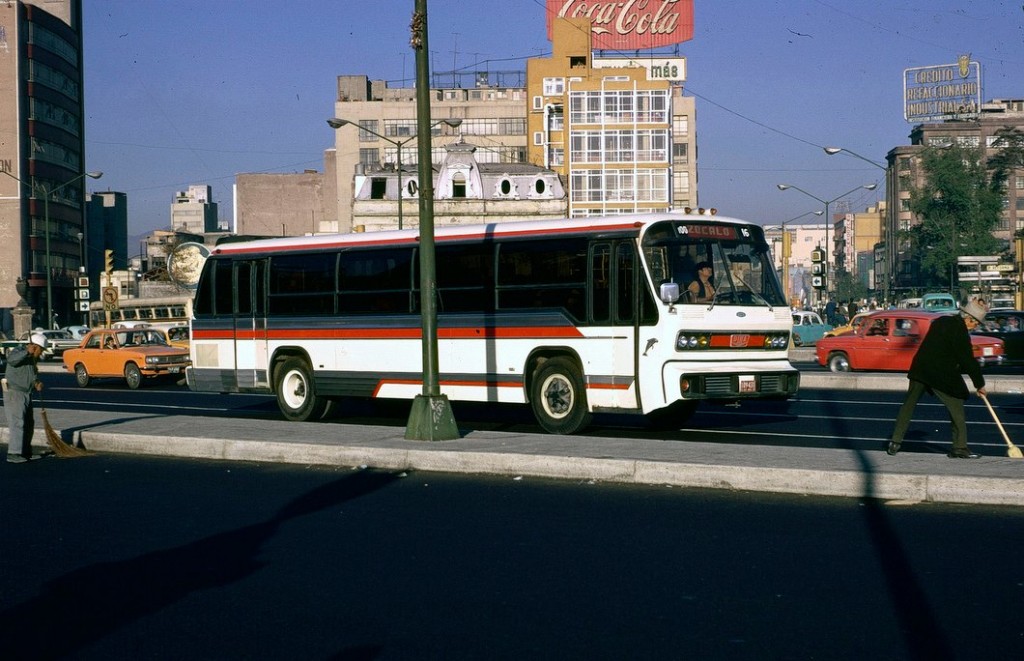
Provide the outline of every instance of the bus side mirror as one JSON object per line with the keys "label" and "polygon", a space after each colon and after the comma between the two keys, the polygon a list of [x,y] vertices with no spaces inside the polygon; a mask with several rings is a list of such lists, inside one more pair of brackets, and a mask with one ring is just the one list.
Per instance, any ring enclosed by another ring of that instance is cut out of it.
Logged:
{"label": "bus side mirror", "polygon": [[675,282],[667,282],[660,285],[659,293],[660,299],[663,303],[671,305],[677,301],[680,295],[679,284]]}

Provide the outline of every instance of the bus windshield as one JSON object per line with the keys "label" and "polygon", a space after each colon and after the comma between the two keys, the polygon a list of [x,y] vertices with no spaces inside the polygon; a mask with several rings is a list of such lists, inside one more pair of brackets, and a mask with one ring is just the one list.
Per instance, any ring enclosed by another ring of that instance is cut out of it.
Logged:
{"label": "bus windshield", "polygon": [[[652,277],[655,293],[663,283],[678,283],[680,303],[695,303],[717,305],[782,306],[786,304],[762,230],[758,227],[712,222],[672,220],[653,223],[642,239],[643,253]],[[710,266],[710,275],[705,273],[706,281],[700,278],[700,267]]]}

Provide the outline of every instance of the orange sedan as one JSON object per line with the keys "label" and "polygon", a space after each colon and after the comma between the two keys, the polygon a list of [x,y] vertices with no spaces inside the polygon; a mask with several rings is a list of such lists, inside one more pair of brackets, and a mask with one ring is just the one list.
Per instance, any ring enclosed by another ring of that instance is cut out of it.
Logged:
{"label": "orange sedan", "polygon": [[92,379],[109,377],[124,378],[129,388],[137,389],[145,379],[165,376],[178,377],[184,374],[185,369],[190,363],[188,350],[168,345],[163,334],[150,329],[97,329],[90,332],[78,348],[66,350],[62,357],[65,370],[75,374],[77,384],[81,387],[87,387]]}

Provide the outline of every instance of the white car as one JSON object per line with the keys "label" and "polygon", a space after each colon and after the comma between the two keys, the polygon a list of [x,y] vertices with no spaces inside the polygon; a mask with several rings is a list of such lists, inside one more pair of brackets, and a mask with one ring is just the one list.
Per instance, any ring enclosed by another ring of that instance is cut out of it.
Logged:
{"label": "white car", "polygon": [[89,332],[90,328],[82,325],[72,325],[61,328],[60,330],[67,332],[74,338],[80,341]]}
{"label": "white car", "polygon": [[40,333],[47,337],[48,343],[47,348],[43,350],[41,360],[54,360],[60,358],[63,354],[65,350],[78,347],[82,340],[74,338],[69,332],[62,330],[47,330],[37,329],[21,335],[21,341],[28,341],[31,334],[36,333]]}

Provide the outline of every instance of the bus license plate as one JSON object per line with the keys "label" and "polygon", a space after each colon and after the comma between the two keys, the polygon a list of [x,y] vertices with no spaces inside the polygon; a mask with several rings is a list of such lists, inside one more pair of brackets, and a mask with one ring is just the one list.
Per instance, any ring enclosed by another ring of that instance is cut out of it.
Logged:
{"label": "bus license plate", "polygon": [[739,393],[751,393],[756,392],[756,378],[752,375],[742,375],[738,377]]}

